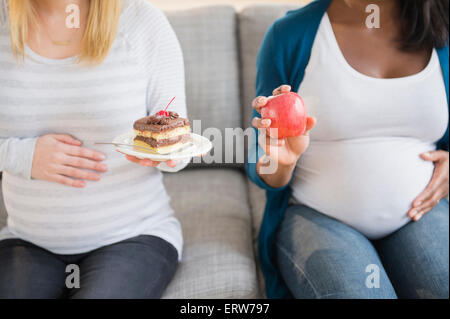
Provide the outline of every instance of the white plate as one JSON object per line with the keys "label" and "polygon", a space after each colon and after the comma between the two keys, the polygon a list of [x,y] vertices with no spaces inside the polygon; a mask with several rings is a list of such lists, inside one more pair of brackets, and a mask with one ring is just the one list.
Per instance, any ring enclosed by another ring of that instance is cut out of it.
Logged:
{"label": "white plate", "polygon": [[[116,150],[128,155],[134,156],[140,159],[150,159],[154,161],[161,161],[174,160],[179,161],[193,157],[200,156],[206,154],[211,150],[213,146],[210,140],[202,136],[197,134],[191,133],[191,143],[182,149],[178,151],[168,154],[155,154],[143,152],[137,148],[129,147],[116,146]],[[113,141],[113,144],[120,144],[133,145],[135,136],[134,132],[129,132],[116,137]]]}

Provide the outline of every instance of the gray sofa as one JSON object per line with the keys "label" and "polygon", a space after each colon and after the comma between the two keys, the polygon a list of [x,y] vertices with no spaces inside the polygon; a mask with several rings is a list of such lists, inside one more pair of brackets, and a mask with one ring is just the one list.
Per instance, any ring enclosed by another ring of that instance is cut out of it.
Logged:
{"label": "gray sofa", "polygon": [[[165,184],[172,199],[172,205],[182,224],[185,242],[183,259],[163,298],[261,298],[265,296],[262,277],[258,265],[256,254],[256,240],[264,206],[265,194],[247,180],[242,163],[220,165],[220,164],[194,164],[178,174],[165,174]],[[222,130],[226,128],[248,127],[251,114],[251,101],[254,97],[254,81],[256,70],[256,58],[262,38],[273,21],[295,7],[286,5],[258,5],[249,7],[239,12],[229,6],[214,6],[182,11],[170,11],[167,15],[178,36],[184,51],[189,115],[192,120],[201,120],[202,128],[216,127]],[[0,227],[5,224],[6,214],[0,190]]]}

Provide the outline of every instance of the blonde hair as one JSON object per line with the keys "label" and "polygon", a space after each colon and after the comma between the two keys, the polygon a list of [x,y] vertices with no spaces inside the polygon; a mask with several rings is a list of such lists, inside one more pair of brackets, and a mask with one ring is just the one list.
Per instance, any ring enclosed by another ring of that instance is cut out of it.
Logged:
{"label": "blonde hair", "polygon": [[[86,28],[82,40],[80,53],[78,57],[79,62],[85,62],[91,64],[99,64],[106,58],[115,39],[117,32],[121,11],[121,0],[90,0],[90,4]],[[24,57],[24,49],[29,33],[30,27],[38,27],[35,8],[32,0],[9,0],[9,22],[12,51],[17,59],[23,61]]]}

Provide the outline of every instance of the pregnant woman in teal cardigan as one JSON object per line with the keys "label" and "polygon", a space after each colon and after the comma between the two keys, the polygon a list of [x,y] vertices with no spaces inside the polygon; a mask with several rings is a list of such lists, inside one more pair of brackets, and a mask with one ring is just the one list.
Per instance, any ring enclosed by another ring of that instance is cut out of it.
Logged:
{"label": "pregnant woman in teal cardigan", "polygon": [[[253,105],[255,134],[250,144],[247,170],[251,180],[266,191],[267,202],[259,238],[259,256],[266,283],[267,297],[275,298],[448,298],[449,254],[448,196],[449,162],[448,99],[449,59],[448,36],[448,0],[410,1],[342,1],[318,0],[305,7],[289,13],[273,25],[266,34],[258,59],[257,96]],[[282,140],[275,140],[265,137],[264,129],[270,126],[270,121],[260,119],[259,111],[267,102],[267,96],[281,94],[291,89],[304,97],[309,117],[310,135]],[[370,13],[365,8],[380,9],[381,28],[369,29],[365,22]],[[264,174],[260,169],[266,163],[276,162],[278,169],[275,174]],[[277,158],[266,155],[268,149],[278,149]]]}

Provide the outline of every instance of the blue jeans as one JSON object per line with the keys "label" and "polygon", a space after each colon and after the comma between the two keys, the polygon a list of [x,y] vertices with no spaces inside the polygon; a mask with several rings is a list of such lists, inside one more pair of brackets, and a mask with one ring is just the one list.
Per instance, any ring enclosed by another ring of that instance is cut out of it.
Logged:
{"label": "blue jeans", "polygon": [[[75,255],[57,255],[32,244],[18,239],[11,239],[0,241],[0,299],[58,299],[62,298],[79,299],[143,299],[160,298],[174,274],[178,261],[178,254],[175,248],[163,239],[153,236],[147,236],[143,235],[101,248],[88,253]],[[80,288],[66,287],[66,279],[73,273],[73,269],[66,273],[66,267],[73,264],[79,266]]]}
{"label": "blue jeans", "polygon": [[303,299],[336,298],[348,299],[449,298],[449,202],[443,199],[434,209],[417,222],[411,222],[391,235],[379,240],[371,241],[354,229],[332,218],[326,216],[306,206],[296,205],[289,207],[277,235],[276,253],[278,266],[285,282],[295,298]]}

